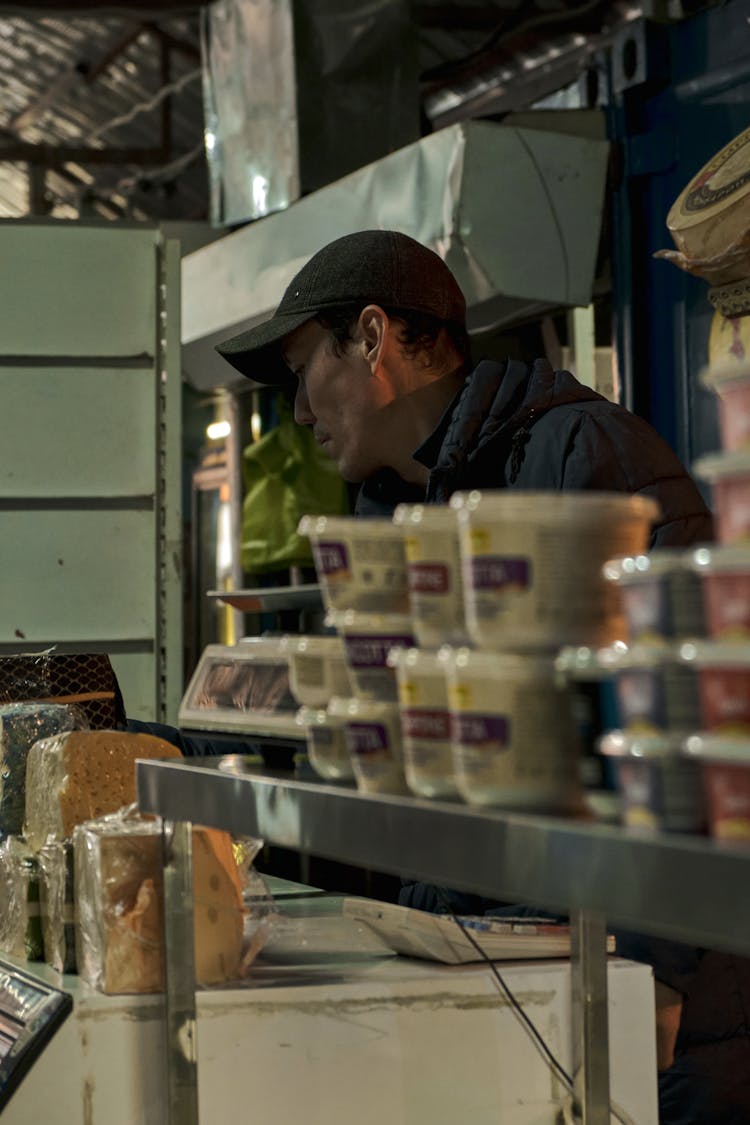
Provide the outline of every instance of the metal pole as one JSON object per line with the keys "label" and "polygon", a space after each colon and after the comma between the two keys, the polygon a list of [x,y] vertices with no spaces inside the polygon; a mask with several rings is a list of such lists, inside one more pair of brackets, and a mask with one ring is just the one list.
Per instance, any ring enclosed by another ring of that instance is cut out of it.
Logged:
{"label": "metal pole", "polygon": [[580,910],[571,915],[571,939],[572,1007],[575,1093],[578,1112],[583,1125],[610,1125],[609,1098],[609,1060],[607,982],[606,920],[595,912]]}
{"label": "metal pole", "polygon": [[196,1022],[192,855],[192,827],[190,823],[165,821],[163,825],[164,875],[165,996],[166,1018],[166,1058],[169,1125],[198,1125],[197,1026]]}

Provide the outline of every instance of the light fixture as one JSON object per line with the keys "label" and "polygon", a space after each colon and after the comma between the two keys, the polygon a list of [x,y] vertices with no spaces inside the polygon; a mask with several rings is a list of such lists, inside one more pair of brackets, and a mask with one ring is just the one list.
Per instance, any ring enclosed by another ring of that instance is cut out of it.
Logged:
{"label": "light fixture", "polygon": [[211,440],[220,440],[227,437],[231,431],[231,426],[229,422],[225,420],[213,422],[206,427],[206,435]]}

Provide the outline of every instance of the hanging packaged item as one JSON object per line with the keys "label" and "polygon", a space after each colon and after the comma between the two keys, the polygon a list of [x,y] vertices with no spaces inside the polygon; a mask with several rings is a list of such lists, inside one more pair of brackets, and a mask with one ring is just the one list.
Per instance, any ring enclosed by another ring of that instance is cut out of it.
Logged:
{"label": "hanging packaged item", "polygon": [[297,531],[302,516],[308,511],[343,513],[349,508],[346,487],[334,463],[322,453],[309,427],[301,426],[294,421],[291,407],[283,396],[277,397],[279,424],[257,442],[246,448],[243,454],[244,495],[242,511],[241,546],[241,561],[244,571],[260,573],[283,569],[296,565],[312,566],[312,555],[308,539]]}
{"label": "hanging packaged item", "polygon": [[675,201],[667,216],[667,224],[677,250],[659,250],[655,256],[669,260],[685,271],[704,278],[713,288],[708,297],[725,317],[745,314],[750,307],[750,216],[747,199],[750,194],[750,128],[747,128],[721,149],[698,171]]}

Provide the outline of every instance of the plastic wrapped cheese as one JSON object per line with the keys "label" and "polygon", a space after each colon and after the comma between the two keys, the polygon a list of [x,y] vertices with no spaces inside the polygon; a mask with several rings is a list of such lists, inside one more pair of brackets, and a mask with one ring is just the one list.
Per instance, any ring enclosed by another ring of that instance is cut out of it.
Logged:
{"label": "plastic wrapped cheese", "polygon": [[37,854],[39,869],[39,896],[44,954],[44,960],[59,973],[76,973],[74,910],[74,887],[73,850],[71,842],[48,842]]}
{"label": "plastic wrapped cheese", "polygon": [[39,863],[22,838],[13,836],[5,839],[0,849],[0,950],[19,959],[42,960],[43,950],[39,903]]}
{"label": "plastic wrapped cheese", "polygon": [[36,741],[61,732],[69,732],[86,725],[85,719],[74,707],[63,704],[37,703],[13,703],[0,706],[0,835],[21,835],[24,818],[27,757],[31,748]]}
{"label": "plastic wrapped cheese", "polygon": [[[154,992],[163,989],[163,891],[161,826],[158,821],[127,814],[117,814],[81,825],[74,831],[76,904],[76,943],[79,974],[96,988],[108,994]],[[242,969],[244,910],[241,879],[228,833],[197,827],[193,831],[193,870],[196,977],[198,984],[211,985],[238,979]]]}
{"label": "plastic wrapped cheese", "polygon": [[26,802],[25,835],[33,849],[38,850],[48,839],[59,840],[70,837],[76,825],[113,812],[135,801],[135,762],[137,758],[162,759],[181,757],[180,751],[170,743],[153,735],[111,731],[72,731],[37,741],[29,751],[26,768]]}

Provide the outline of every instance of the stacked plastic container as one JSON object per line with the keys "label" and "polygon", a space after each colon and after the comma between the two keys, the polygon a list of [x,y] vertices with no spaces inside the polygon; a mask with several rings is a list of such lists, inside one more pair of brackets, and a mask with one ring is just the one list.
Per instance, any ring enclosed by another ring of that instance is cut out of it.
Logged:
{"label": "stacked plastic container", "polygon": [[359,789],[374,793],[407,793],[395,670],[387,663],[388,653],[395,647],[408,647],[414,644],[410,611],[403,534],[390,520],[307,515],[300,521],[299,532],[309,537],[327,614],[325,623],[336,631],[332,641],[339,644],[347,680],[331,686],[325,702],[325,718],[318,714],[314,723],[301,716],[307,727],[309,752],[312,765],[321,776],[333,779],[335,775],[324,766],[312,743],[323,728],[337,732],[338,744]]}
{"label": "stacked plastic container", "polygon": [[341,718],[358,787],[368,791],[395,792],[508,808],[572,811],[580,807],[579,748],[572,712],[570,685],[560,678],[555,661],[562,643],[599,649],[620,637],[624,628],[619,597],[602,576],[603,562],[619,551],[644,551],[657,508],[653,501],[620,493],[518,493],[506,491],[457,493],[447,506],[400,505],[391,521],[307,516],[299,530],[310,537],[318,574],[329,611],[328,620],[342,639],[352,686],[352,696],[332,698],[326,712]]}
{"label": "stacked plastic container", "polygon": [[603,577],[619,591],[626,622],[623,642],[597,653],[598,663],[612,686],[614,707],[596,748],[602,753],[603,776],[619,799],[612,809],[613,817],[630,826],[648,830],[702,832],[705,825],[704,803],[698,768],[683,753],[684,740],[699,726],[700,714],[695,670],[680,659],[683,642],[704,632],[704,620],[701,583],[693,569],[691,549],[664,548],[645,554],[617,557],[605,564]]}
{"label": "stacked plastic container", "polygon": [[704,783],[709,833],[719,838],[750,841],[750,364],[746,361],[708,367],[702,374],[702,382],[718,395],[721,451],[695,463],[694,472],[711,485],[717,545],[695,550],[693,564],[702,581],[707,637],[682,645],[681,659],[697,673],[701,715],[701,730],[685,742],[685,753],[699,763]]}

